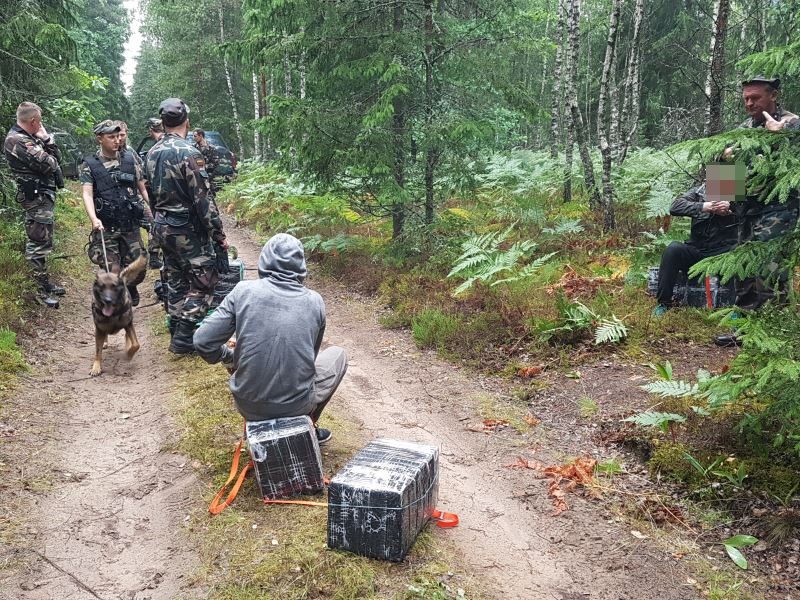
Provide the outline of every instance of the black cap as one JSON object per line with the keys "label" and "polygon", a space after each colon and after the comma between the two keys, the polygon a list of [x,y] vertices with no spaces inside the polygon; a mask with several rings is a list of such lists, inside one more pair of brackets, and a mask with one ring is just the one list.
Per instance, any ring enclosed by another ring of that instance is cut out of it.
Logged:
{"label": "black cap", "polygon": [[768,85],[774,89],[779,90],[781,82],[779,78],[768,78],[762,75],[758,75],[754,77],[741,82],[743,86],[754,84],[764,84]]}
{"label": "black cap", "polygon": [[146,126],[148,130],[163,131],[163,125],[161,119],[155,118],[148,118]]}
{"label": "black cap", "polygon": [[162,102],[159,108],[159,112],[163,125],[170,127],[175,127],[185,122],[188,117],[189,108],[180,98],[168,98]]}
{"label": "black cap", "polygon": [[94,126],[93,131],[96,135],[99,135],[119,132],[121,129],[119,122],[113,120],[107,119],[98,123]]}

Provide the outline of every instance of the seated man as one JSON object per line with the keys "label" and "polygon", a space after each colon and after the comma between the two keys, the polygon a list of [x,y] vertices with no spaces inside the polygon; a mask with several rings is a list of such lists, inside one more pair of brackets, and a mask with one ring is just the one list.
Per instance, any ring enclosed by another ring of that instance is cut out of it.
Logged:
{"label": "seated man", "polygon": [[744,177],[739,166],[731,165],[708,165],[706,183],[689,191],[673,201],[669,213],[674,216],[690,216],[692,220],[689,240],[685,243],[673,242],[666,248],[661,260],[658,287],[656,298],[658,303],[654,311],[654,316],[662,316],[672,305],[673,290],[679,272],[688,273],[690,267],[705,258],[728,252],[736,246],[738,239],[738,220],[731,208],[731,204],[742,192]]}
{"label": "seated man", "polygon": [[[205,319],[194,335],[194,345],[198,354],[209,363],[222,362],[231,371],[230,387],[237,409],[248,422],[294,416],[309,415],[315,424],[347,371],[347,356],[342,348],[332,346],[319,353],[326,325],[325,306],[319,294],[305,287],[303,283],[307,273],[303,247],[300,241],[287,233],[274,235],[263,247],[258,264],[259,279],[239,282],[214,312]],[[321,444],[331,439],[331,431],[317,428],[317,438]],[[235,332],[235,343],[232,348],[226,344]]]}

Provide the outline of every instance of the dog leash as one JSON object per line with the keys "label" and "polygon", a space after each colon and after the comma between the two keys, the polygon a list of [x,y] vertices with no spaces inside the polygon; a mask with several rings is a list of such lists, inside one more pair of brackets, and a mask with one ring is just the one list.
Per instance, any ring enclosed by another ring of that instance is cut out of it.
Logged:
{"label": "dog leash", "polygon": [[110,273],[110,269],[108,264],[106,248],[104,237],[103,229],[98,229],[100,234],[104,260],[105,264],[106,273]]}

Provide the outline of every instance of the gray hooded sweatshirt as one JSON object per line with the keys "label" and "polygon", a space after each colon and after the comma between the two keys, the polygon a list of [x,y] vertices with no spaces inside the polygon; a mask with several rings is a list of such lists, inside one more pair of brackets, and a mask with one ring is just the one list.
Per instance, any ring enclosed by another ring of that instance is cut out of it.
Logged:
{"label": "gray hooded sweatshirt", "polygon": [[[237,407],[246,420],[253,421],[308,414],[314,409],[313,400],[316,357],[321,345],[325,328],[325,305],[319,294],[302,285],[307,273],[302,242],[288,234],[276,234],[262,248],[258,266],[259,279],[243,281],[237,284],[214,312],[206,318],[194,335],[194,345],[199,355],[209,363],[221,362],[236,369],[230,380],[230,388]],[[225,343],[236,333],[236,348],[232,350]]]}

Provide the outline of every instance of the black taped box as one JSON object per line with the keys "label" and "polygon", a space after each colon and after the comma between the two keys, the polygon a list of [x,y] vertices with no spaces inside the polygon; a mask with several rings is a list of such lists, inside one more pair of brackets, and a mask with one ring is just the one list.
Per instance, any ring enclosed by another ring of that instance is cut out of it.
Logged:
{"label": "black taped box", "polygon": [[246,423],[246,436],[258,485],[264,499],[277,499],[298,495],[315,494],[321,492],[324,486],[320,451],[315,429],[309,416],[299,416]]}
{"label": "black taped box", "polygon": [[212,299],[210,303],[210,308],[215,308],[221,304],[224,299],[240,281],[244,280],[244,262],[239,259],[229,259],[229,271],[226,273],[219,273],[217,282],[214,289]]}
{"label": "black taped box", "polygon": [[395,561],[401,561],[408,552],[417,536],[429,520],[436,506],[438,491],[438,448],[415,443],[378,438],[356,454],[330,482],[328,496],[328,548],[344,550],[372,558]]}

